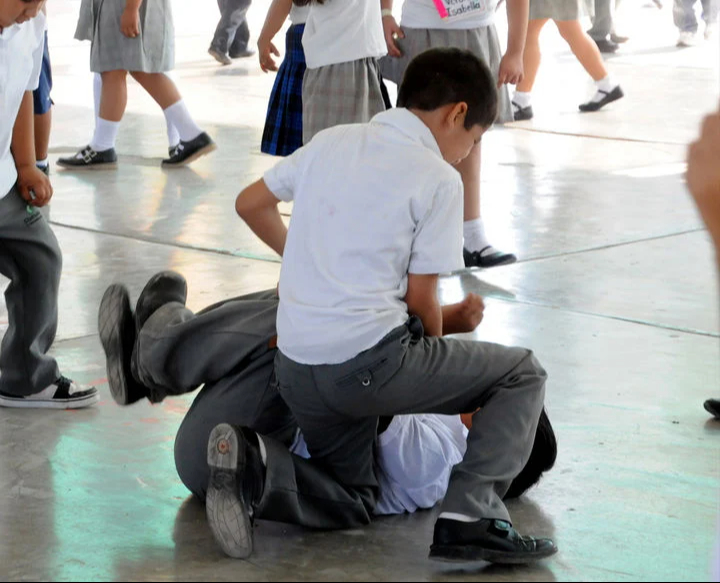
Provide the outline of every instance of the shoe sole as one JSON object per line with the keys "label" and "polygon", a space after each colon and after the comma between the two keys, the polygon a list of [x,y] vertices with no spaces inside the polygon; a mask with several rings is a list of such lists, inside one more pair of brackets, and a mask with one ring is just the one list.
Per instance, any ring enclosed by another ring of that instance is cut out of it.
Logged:
{"label": "shoe sole", "polygon": [[78,170],[87,171],[98,170],[113,169],[117,169],[118,165],[118,162],[106,163],[99,163],[87,165],[69,165],[63,164],[58,161],[57,164],[60,167],[67,170]]}
{"label": "shoe sole", "polygon": [[61,400],[50,400],[44,401],[25,398],[17,398],[0,396],[0,407],[11,408],[24,408],[66,410],[85,408],[98,403],[100,399],[99,395],[96,391],[95,393],[82,398]]}
{"label": "shoe sole", "polygon": [[226,60],[222,54],[217,51],[210,49],[207,53],[214,58],[217,62],[224,66],[227,66],[232,64],[232,60]]}
{"label": "shoe sole", "polygon": [[101,343],[106,356],[106,366],[108,382],[113,399],[120,405],[127,405],[129,400],[129,381],[123,364],[125,360],[125,347],[123,341],[123,332],[127,326],[133,326],[129,295],[126,288],[117,284],[109,286],[102,298],[98,314],[98,328]]}
{"label": "shoe sole", "polygon": [[557,547],[545,551],[533,553],[519,553],[486,549],[469,545],[432,545],[429,555],[429,559],[434,561],[448,563],[464,563],[482,561],[498,564],[526,564],[547,558],[557,553]]}
{"label": "shoe sole", "polygon": [[211,472],[206,501],[206,511],[208,522],[217,543],[228,556],[239,559],[247,559],[253,551],[252,525],[243,496],[238,484],[238,467],[245,467],[245,462],[243,442],[236,431],[229,424],[220,424],[212,430],[208,443],[207,462]]}
{"label": "shoe sole", "polygon": [[210,153],[216,150],[218,146],[214,143],[211,143],[197,151],[181,163],[175,164],[162,163],[162,168],[176,168],[185,166],[193,162],[201,157]]}

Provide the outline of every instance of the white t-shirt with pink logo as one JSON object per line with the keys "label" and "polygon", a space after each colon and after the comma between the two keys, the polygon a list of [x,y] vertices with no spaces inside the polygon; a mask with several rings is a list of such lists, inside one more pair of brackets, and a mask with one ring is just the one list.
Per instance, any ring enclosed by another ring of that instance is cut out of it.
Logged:
{"label": "white t-shirt with pink logo", "polygon": [[472,29],[488,26],[494,23],[495,12],[498,4],[498,0],[405,0],[402,8],[401,25],[410,28],[435,29]]}

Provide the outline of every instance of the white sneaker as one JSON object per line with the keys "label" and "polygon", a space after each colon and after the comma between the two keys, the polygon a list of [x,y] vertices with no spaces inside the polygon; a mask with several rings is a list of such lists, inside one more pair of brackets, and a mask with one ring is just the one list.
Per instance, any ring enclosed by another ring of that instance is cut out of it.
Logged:
{"label": "white sneaker", "polygon": [[691,47],[697,44],[696,34],[692,32],[681,32],[678,39],[677,44],[678,47]]}
{"label": "white sneaker", "polygon": [[61,376],[57,381],[39,393],[32,395],[21,397],[0,393],[0,406],[12,408],[36,408],[59,409],[75,409],[87,407],[93,405],[99,401],[99,395],[96,387],[86,387],[78,385],[71,380]]}
{"label": "white sneaker", "polygon": [[709,40],[713,38],[716,34],[718,29],[718,24],[716,23],[708,23],[705,28],[704,35],[705,40]]}

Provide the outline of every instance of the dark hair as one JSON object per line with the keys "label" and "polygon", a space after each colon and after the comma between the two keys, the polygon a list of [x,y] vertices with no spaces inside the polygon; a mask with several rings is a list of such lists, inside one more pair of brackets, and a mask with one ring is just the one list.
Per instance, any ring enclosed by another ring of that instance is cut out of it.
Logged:
{"label": "dark hair", "polygon": [[408,65],[398,92],[397,105],[404,108],[431,111],[449,104],[464,102],[469,106],[464,125],[469,130],[476,125],[486,128],[492,125],[497,117],[498,97],[496,86],[493,76],[486,64],[469,51],[453,48],[435,48],[424,52],[415,57]]}
{"label": "dark hair", "polygon": [[325,0],[292,0],[295,5],[298,6],[303,7],[314,3],[317,4],[324,4]]}
{"label": "dark hair", "polygon": [[513,481],[503,499],[510,499],[519,497],[540,480],[544,472],[549,471],[554,466],[557,455],[557,442],[555,434],[545,409],[543,408],[539,421],[530,457],[521,472]]}

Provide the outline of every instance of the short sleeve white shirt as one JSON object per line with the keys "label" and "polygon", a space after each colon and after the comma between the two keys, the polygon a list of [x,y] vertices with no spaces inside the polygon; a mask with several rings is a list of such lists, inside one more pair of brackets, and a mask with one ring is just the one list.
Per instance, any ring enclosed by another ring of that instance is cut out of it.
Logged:
{"label": "short sleeve white shirt", "polygon": [[[471,29],[489,26],[494,23],[496,9],[498,4],[498,0],[405,0],[402,8],[401,27],[428,29]],[[441,16],[442,12],[446,17]]]}
{"label": "short sleeve white shirt", "polygon": [[16,24],[6,28],[0,33],[0,198],[6,196],[17,180],[17,172],[11,150],[12,133],[22,100],[26,91],[33,91],[38,87],[42,61],[46,16],[41,13],[34,18],[22,24]]}
{"label": "short sleeve white shirt", "polygon": [[300,24],[304,24],[307,20],[309,14],[310,8],[309,6],[298,6],[293,3],[290,12],[289,17],[291,24],[296,25]]}
{"label": "short sleeve white shirt", "polygon": [[378,58],[384,56],[387,52],[382,23],[380,0],[329,0],[323,4],[311,4],[302,41],[308,69],[369,58]]}
{"label": "short sleeve white shirt", "polygon": [[302,364],[338,364],[377,344],[388,333],[408,320],[406,296],[408,274],[439,274],[463,268],[462,239],[463,186],[459,173],[442,158],[437,142],[426,125],[410,111],[400,108],[377,114],[370,123],[339,126],[320,132],[310,143],[282,161],[264,175],[266,185],[280,201],[295,201],[280,275],[280,300],[277,320],[279,349],[289,358]]}

